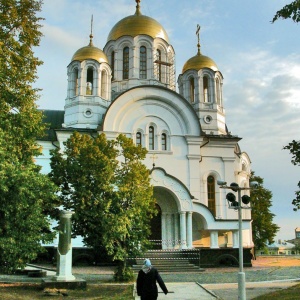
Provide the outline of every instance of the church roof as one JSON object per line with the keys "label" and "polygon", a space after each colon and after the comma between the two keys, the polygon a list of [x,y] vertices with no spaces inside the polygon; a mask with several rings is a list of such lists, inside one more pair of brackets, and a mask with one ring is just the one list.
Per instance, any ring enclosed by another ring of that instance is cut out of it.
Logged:
{"label": "church roof", "polygon": [[135,14],[124,18],[121,20],[113,27],[108,36],[107,41],[116,40],[123,36],[130,36],[134,37],[140,35],[147,35],[153,38],[161,38],[165,40],[165,41],[169,43],[169,39],[167,34],[165,30],[159,22],[150,17],[141,14],[140,8],[139,1],[137,1],[136,11]]}
{"label": "church roof", "polygon": [[216,64],[210,57],[202,55],[200,49],[200,26],[198,23],[196,33],[198,37],[198,41],[197,45],[198,51],[196,55],[192,57],[187,61],[186,62],[183,67],[182,72],[183,73],[189,70],[194,70],[198,71],[204,68],[208,68],[213,70],[214,71],[218,71],[218,68]]}
{"label": "church roof", "polygon": [[212,69],[214,71],[218,71],[218,68],[216,64],[212,59],[207,56],[202,55],[199,50],[199,52],[196,55],[191,58],[185,63],[183,67],[182,72],[183,73],[187,71],[192,69],[198,71],[201,69],[206,68]]}
{"label": "church roof", "polygon": [[89,45],[81,48],[77,50],[73,56],[71,61],[76,61],[74,60],[80,61],[80,62],[84,60],[91,59],[98,61],[99,63],[103,63],[104,62],[108,63],[108,59],[105,53],[99,48],[94,46],[92,42],[92,35],[91,38]]}
{"label": "church roof", "polygon": [[56,110],[43,110],[44,119],[43,120],[47,125],[47,130],[46,128],[45,136],[41,137],[40,140],[47,141],[52,141],[56,140],[55,128],[56,129],[61,129],[64,121],[64,111]]}

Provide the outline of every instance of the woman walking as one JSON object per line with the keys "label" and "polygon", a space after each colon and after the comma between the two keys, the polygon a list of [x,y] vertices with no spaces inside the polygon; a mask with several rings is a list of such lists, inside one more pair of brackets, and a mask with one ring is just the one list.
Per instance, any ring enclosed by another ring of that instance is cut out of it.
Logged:
{"label": "woman walking", "polygon": [[166,296],[168,292],[168,291],[163,281],[156,268],[153,267],[149,259],[146,259],[142,268],[139,272],[138,274],[137,281],[137,293],[141,298],[141,300],[156,300],[158,296],[158,289],[156,283],[157,282],[165,294]]}

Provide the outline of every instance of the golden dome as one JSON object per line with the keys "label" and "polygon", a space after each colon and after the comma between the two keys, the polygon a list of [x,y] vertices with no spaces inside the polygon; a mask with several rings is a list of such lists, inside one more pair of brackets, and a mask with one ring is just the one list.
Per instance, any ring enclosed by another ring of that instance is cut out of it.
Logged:
{"label": "golden dome", "polygon": [[167,34],[165,30],[159,22],[150,17],[142,15],[140,11],[139,1],[137,1],[136,12],[135,14],[124,18],[121,20],[113,27],[108,36],[107,41],[116,40],[123,36],[130,36],[134,37],[140,35],[147,35],[153,38],[161,38],[165,40],[165,41],[169,43],[169,39]]}
{"label": "golden dome", "polygon": [[199,51],[198,54],[189,59],[184,65],[182,71],[182,73],[186,72],[188,70],[193,70],[191,69],[198,71],[203,68],[209,68],[213,70],[214,71],[218,71],[218,68],[215,62],[210,58],[201,54]]}
{"label": "golden dome", "polygon": [[72,58],[72,61],[78,60],[79,61],[87,60],[88,59],[92,59],[97,61],[100,63],[104,62],[108,63],[108,59],[106,55],[101,49],[94,46],[91,40],[88,46],[83,47],[76,51]]}

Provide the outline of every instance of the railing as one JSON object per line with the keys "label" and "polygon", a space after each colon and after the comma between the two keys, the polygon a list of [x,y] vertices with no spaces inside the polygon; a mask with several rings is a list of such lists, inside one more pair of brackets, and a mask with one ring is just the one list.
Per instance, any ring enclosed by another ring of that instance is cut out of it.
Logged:
{"label": "railing", "polygon": [[184,240],[150,240],[151,243],[153,247],[153,249],[178,249],[183,247],[181,246],[186,246],[186,241]]}
{"label": "railing", "polygon": [[180,260],[184,261],[188,260],[192,264],[200,266],[200,249],[182,249],[183,246],[186,247],[186,240],[151,240],[153,248],[149,250],[140,257],[136,259],[144,259],[149,258],[149,259],[158,261],[161,260]]}

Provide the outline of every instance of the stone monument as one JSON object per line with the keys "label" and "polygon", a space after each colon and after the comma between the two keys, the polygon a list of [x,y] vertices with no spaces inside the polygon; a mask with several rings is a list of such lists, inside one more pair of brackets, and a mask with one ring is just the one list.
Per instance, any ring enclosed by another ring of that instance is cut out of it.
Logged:
{"label": "stone monument", "polygon": [[72,274],[72,252],[71,233],[72,229],[71,222],[71,218],[74,212],[70,211],[61,211],[60,215],[59,236],[59,241],[57,251],[57,267],[56,276],[50,279],[43,280],[43,287],[67,288],[71,289],[80,288],[86,288],[86,281],[81,279],[76,279]]}
{"label": "stone monument", "polygon": [[53,280],[60,281],[66,281],[75,280],[75,276],[72,275],[72,255],[71,232],[71,218],[74,212],[70,211],[61,211],[60,216],[59,237],[59,241],[57,251],[57,273]]}

